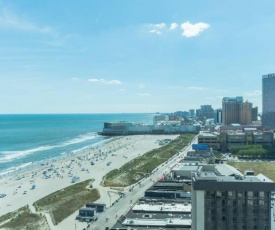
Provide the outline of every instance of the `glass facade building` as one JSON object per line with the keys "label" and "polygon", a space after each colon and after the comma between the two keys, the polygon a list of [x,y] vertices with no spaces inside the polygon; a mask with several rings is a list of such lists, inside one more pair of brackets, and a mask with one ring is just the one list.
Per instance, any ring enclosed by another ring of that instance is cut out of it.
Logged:
{"label": "glass facade building", "polygon": [[273,130],[275,130],[275,73],[272,74],[262,75],[262,124],[264,129]]}

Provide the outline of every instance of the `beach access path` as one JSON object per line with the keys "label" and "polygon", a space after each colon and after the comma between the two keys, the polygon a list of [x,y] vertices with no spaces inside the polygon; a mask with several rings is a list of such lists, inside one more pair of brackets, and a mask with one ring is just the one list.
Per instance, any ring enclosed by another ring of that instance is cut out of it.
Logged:
{"label": "beach access path", "polygon": [[[23,206],[28,204],[31,205],[36,201],[56,191],[64,188],[72,184],[71,181],[73,176],[79,177],[80,181],[94,178],[93,187],[99,189],[101,197],[97,202],[102,203],[106,203],[108,207],[110,204],[110,198],[107,192],[110,189],[100,186],[102,179],[108,172],[123,165],[129,161],[153,149],[161,147],[159,144],[158,140],[167,139],[174,139],[179,135],[133,135],[114,138],[114,140],[106,143],[107,144],[90,149],[84,153],[70,156],[59,160],[51,161],[49,160],[48,164],[30,171],[26,171],[13,176],[9,176],[0,180],[1,193],[7,194],[8,195],[0,200],[0,216],[12,211],[14,211]],[[78,212],[75,213],[53,228],[56,229],[75,229],[73,228],[65,228],[72,224],[75,225],[75,218]],[[91,165],[90,161],[94,161],[94,165]],[[79,223],[82,225],[86,226],[85,223]],[[34,184],[36,188],[32,189]],[[106,164],[110,162],[110,165]],[[113,198],[115,200],[115,194]]]}

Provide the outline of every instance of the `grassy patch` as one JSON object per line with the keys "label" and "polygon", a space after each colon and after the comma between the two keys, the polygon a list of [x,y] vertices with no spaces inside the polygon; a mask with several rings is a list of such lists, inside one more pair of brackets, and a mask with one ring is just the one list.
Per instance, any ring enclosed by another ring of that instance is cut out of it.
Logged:
{"label": "grassy patch", "polygon": [[224,158],[222,154],[219,152],[215,151],[214,153],[215,157],[219,159],[223,159]]}
{"label": "grassy patch", "polygon": [[34,205],[37,211],[42,211],[50,213],[54,224],[56,225],[72,214],[79,209],[89,202],[93,202],[99,199],[100,195],[97,189],[87,188],[92,181],[93,180],[87,180],[82,182],[72,185],[61,190],[55,192],[35,202]]}
{"label": "grassy patch", "polygon": [[253,158],[257,159],[264,158],[275,158],[275,148],[265,145],[246,145],[242,146],[233,146],[230,148],[230,152],[235,155],[246,158]]}
{"label": "grassy patch", "polygon": [[20,230],[24,229],[33,230],[39,229],[44,230],[50,230],[45,217],[44,215],[35,214],[31,213],[28,206],[25,206],[13,212],[8,213],[0,217],[0,228],[3,229],[7,229]]}
{"label": "grassy patch", "polygon": [[102,185],[108,187],[125,187],[135,183],[142,179],[146,174],[150,174],[156,167],[163,163],[183,149],[195,136],[195,134],[185,134],[178,137],[166,145],[156,149],[154,149],[137,158],[136,158],[122,166],[121,168],[112,170],[103,178]]}
{"label": "grassy patch", "polygon": [[250,169],[250,168],[254,170],[255,174],[256,175],[260,173],[264,174],[266,176],[272,180],[275,181],[275,162],[228,162],[228,164],[238,169],[239,169],[243,174],[245,170]]}

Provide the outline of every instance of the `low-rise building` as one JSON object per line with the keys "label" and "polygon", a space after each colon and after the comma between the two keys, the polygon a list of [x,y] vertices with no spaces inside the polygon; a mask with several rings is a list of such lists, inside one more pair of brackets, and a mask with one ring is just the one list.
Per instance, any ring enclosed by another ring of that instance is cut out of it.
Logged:
{"label": "low-rise building", "polygon": [[220,134],[215,132],[203,132],[201,131],[198,136],[198,143],[201,144],[206,144],[211,148],[215,150],[220,150],[221,145],[220,140]]}
{"label": "low-rise building", "polygon": [[79,210],[79,214],[76,218],[77,220],[82,221],[89,222],[94,221],[98,220],[97,219],[96,213],[97,214],[96,208],[82,208]]}
{"label": "low-rise building", "polygon": [[145,192],[145,196],[140,199],[131,209],[127,214],[120,217],[115,225],[110,229],[114,230],[137,229],[142,230],[149,229],[153,230],[158,229],[167,230],[171,229],[178,230],[191,230],[191,214],[192,210],[191,203],[191,192],[183,192],[184,183],[175,181],[158,181]]}
{"label": "low-rise building", "polygon": [[106,204],[92,203],[87,203],[86,206],[88,208],[95,208],[97,212],[104,212],[106,209]]}
{"label": "low-rise building", "polygon": [[246,134],[242,132],[230,132],[228,133],[227,134],[227,140],[226,138],[227,147],[228,151],[232,146],[241,146],[246,145]]}
{"label": "low-rise building", "polygon": [[274,141],[273,134],[274,136],[273,132],[254,132],[256,133],[252,133],[252,143],[254,144],[258,144],[265,145],[274,146]]}

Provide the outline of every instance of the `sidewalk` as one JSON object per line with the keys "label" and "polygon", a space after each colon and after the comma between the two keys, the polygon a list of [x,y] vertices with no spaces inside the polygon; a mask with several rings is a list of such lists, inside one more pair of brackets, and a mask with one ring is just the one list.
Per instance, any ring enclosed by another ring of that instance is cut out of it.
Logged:
{"label": "sidewalk", "polygon": [[[195,137],[191,144],[183,149],[179,155],[172,158],[167,161],[167,163],[164,163],[157,168],[151,176],[142,180],[141,181],[140,185],[137,184],[133,186],[134,188],[132,192],[127,191],[124,197],[120,198],[117,203],[116,203],[105,211],[105,212],[98,215],[98,219],[96,222],[92,223],[90,227],[85,229],[94,230],[103,230],[107,227],[113,227],[117,221],[117,220],[121,215],[125,215],[130,209],[140,198],[144,196],[145,191],[149,188],[156,182],[157,178],[165,172],[169,168],[176,164],[181,158],[181,157],[185,156],[188,151],[190,151],[192,144],[196,139]],[[108,218],[108,220],[105,219]]]}

